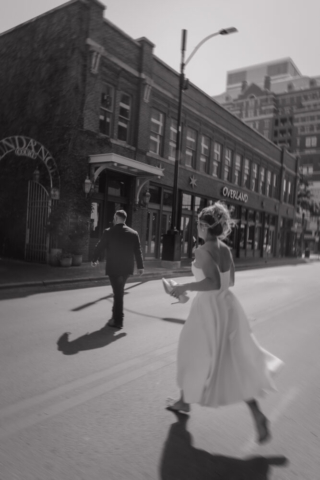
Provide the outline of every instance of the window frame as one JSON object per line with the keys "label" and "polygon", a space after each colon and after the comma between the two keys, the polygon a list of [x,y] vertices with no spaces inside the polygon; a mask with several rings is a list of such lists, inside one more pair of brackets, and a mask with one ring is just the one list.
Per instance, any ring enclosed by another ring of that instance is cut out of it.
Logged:
{"label": "window frame", "polygon": [[230,182],[231,182],[232,168],[233,151],[230,148],[226,147],[224,149],[224,165],[223,180]]}
{"label": "window frame", "polygon": [[249,191],[250,187],[251,167],[251,161],[247,158],[244,159],[243,172],[243,187],[247,188]]}
{"label": "window frame", "polygon": [[251,180],[250,185],[251,189],[253,192],[257,192],[258,188],[258,165],[254,162],[252,162],[251,165]]}
{"label": "window frame", "polygon": [[[150,126],[149,147],[149,151],[155,154],[160,156],[162,155],[163,147],[164,128],[165,122],[165,114],[156,108],[151,108]],[[153,123],[159,127],[159,132],[157,133],[153,130],[151,129]],[[154,112],[160,115],[160,121],[157,121],[153,116]],[[151,144],[153,141],[156,146],[157,146],[156,151],[151,150]]]}
{"label": "window frame", "polygon": [[[177,125],[178,121],[173,118],[170,118],[170,125],[169,142],[169,146],[168,159],[174,161],[175,161],[176,157],[177,143],[177,134],[178,132]],[[171,155],[172,151],[173,148],[174,154],[175,155]]]}
{"label": "window frame", "polygon": [[[196,165],[197,142],[197,131],[191,127],[188,126],[186,129],[186,137],[185,158],[185,166],[195,169]],[[193,135],[194,132],[194,138],[188,134],[192,132]],[[190,165],[188,162],[187,164],[187,159],[190,159]]]}
{"label": "window frame", "polygon": [[[234,159],[234,184],[240,186],[241,186],[242,168],[242,161],[243,159],[241,155],[237,153],[236,152]],[[237,163],[237,160],[239,160],[239,163]],[[239,165],[239,168],[236,167]]]}
{"label": "window frame", "polygon": [[223,145],[216,141],[214,141],[214,146],[213,144],[214,151],[213,160],[212,165],[213,163],[212,176],[219,178],[221,178],[221,174],[222,146]]}
{"label": "window frame", "polygon": [[[104,135],[106,135],[110,138],[112,137],[112,133],[114,117],[115,90],[115,87],[105,82],[102,85],[101,98],[100,96],[99,119],[99,132]],[[103,95],[109,96],[107,90],[110,89],[112,93],[112,103],[111,108],[106,108],[108,107],[103,106]],[[105,125],[109,124],[109,133],[106,133],[106,129],[102,129],[102,121]],[[107,122],[107,116],[110,119]],[[101,117],[103,113],[103,119]],[[106,91],[103,89],[106,88]]]}
{"label": "window frame", "polygon": [[[128,143],[129,139],[130,130],[130,126],[132,107],[132,97],[128,94],[124,92],[120,92],[119,103],[119,109],[117,127],[117,139],[122,142],[127,143]],[[119,131],[120,131],[120,127],[125,129],[126,133],[126,139],[120,138]],[[128,112],[128,117],[126,117],[120,114],[121,110],[124,107]],[[127,105],[122,102],[122,99],[125,95],[129,100],[128,108],[126,108]]]}
{"label": "window frame", "polygon": [[[200,161],[199,170],[204,173],[207,173],[210,159],[210,139],[208,136],[201,134],[201,142]],[[207,140],[207,146],[204,141],[205,140]],[[203,169],[202,165],[204,165]]]}

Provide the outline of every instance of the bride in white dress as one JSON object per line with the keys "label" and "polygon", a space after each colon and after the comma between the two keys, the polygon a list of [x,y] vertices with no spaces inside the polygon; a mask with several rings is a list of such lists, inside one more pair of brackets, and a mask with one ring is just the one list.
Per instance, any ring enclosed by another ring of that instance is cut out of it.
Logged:
{"label": "bride in white dress", "polygon": [[270,439],[267,417],[261,412],[256,398],[268,391],[277,390],[271,377],[284,363],[260,346],[251,331],[247,317],[241,305],[229,288],[234,285],[234,266],[231,251],[220,239],[226,237],[231,231],[232,222],[227,207],[220,201],[202,210],[198,218],[198,234],[205,242],[203,246],[197,248],[192,268],[196,281],[171,287],[171,295],[177,298],[188,290],[198,292],[192,303],[189,315],[181,333],[178,347],[177,366],[177,382],[182,394],[178,401],[169,400],[168,409],[185,413],[189,413],[191,402],[210,407],[217,407],[245,401],[251,411],[258,433],[258,442],[262,443]]}

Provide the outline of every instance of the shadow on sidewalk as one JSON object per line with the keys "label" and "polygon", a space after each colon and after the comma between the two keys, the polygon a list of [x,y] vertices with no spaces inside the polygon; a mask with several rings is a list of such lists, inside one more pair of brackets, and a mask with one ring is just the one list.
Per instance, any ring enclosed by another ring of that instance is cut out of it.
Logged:
{"label": "shadow on sidewalk", "polygon": [[57,348],[65,355],[72,355],[76,354],[81,351],[91,350],[104,347],[115,341],[120,339],[127,335],[126,333],[118,333],[118,330],[115,330],[109,327],[105,327],[100,330],[90,333],[88,333],[74,340],[69,341],[70,332],[66,332],[58,339],[57,344]]}
{"label": "shadow on sidewalk", "polygon": [[266,457],[258,456],[242,459],[211,454],[203,450],[198,449],[192,446],[192,437],[186,428],[189,416],[177,413],[174,413],[179,421],[171,425],[167,439],[164,445],[159,468],[161,480],[266,480],[271,479],[271,466],[284,466],[288,464],[287,458],[283,456],[278,456]]}

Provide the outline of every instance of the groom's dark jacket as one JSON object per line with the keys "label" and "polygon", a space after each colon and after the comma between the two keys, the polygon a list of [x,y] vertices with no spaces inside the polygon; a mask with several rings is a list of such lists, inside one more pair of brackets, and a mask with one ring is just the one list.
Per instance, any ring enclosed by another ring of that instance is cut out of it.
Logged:
{"label": "groom's dark jacket", "polygon": [[101,239],[96,246],[93,257],[93,261],[96,261],[104,250],[106,251],[106,275],[117,276],[134,274],[134,258],[136,261],[138,270],[144,268],[139,236],[137,232],[124,224],[117,224],[112,227],[105,230],[104,231]]}

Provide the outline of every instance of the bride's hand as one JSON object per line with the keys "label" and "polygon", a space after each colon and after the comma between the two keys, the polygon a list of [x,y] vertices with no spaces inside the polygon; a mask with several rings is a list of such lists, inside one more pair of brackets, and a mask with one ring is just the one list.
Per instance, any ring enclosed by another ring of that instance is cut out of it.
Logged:
{"label": "bride's hand", "polygon": [[174,296],[175,298],[179,298],[179,296],[184,294],[186,291],[186,289],[184,285],[181,285],[179,284],[172,287],[171,296]]}

